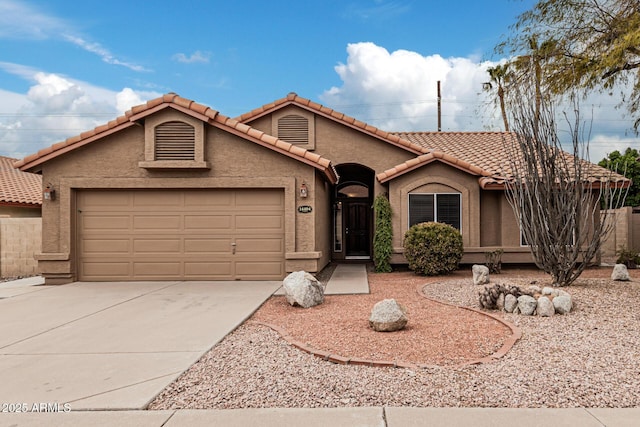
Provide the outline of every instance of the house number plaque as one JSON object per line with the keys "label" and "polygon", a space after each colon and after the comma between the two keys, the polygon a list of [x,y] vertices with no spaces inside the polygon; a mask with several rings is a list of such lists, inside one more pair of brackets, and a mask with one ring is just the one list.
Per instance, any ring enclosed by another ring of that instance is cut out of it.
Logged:
{"label": "house number plaque", "polygon": [[308,213],[312,212],[312,207],[307,205],[303,205],[298,207],[298,212],[303,213]]}

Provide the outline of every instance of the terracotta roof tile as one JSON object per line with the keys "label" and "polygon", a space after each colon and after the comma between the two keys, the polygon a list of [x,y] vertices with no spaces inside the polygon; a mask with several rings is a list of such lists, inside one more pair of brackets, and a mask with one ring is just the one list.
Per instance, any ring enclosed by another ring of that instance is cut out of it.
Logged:
{"label": "terracotta roof tile", "polygon": [[[513,175],[507,150],[509,139],[514,138],[516,134],[505,132],[400,132],[392,134],[419,145],[426,149],[430,154],[419,156],[420,165],[414,165],[411,160],[402,164],[408,167],[403,169],[397,166],[377,175],[381,183],[392,179],[399,174],[407,172],[436,159],[440,159],[449,164],[481,177],[480,182],[483,188],[487,185],[501,185]],[[591,181],[597,180],[601,177],[609,176],[609,170],[588,162],[587,169],[592,176]],[[625,178],[616,174],[612,179],[625,180]],[[564,153],[569,158],[573,157],[568,153]]]}
{"label": "terracotta roof tile", "polygon": [[0,156],[0,205],[5,204],[30,205],[42,205],[42,176],[40,175],[21,171],[14,168],[14,164],[17,160],[12,158]]}
{"label": "terracotta roof tile", "polygon": [[[136,119],[153,112],[164,104],[168,106],[173,105],[180,107],[181,111],[192,111],[195,115],[207,117],[213,123],[231,128],[261,144],[284,153],[292,157],[310,164],[324,171],[328,179],[335,182],[337,178],[337,174],[330,161],[314,153],[280,140],[275,137],[253,128],[241,121],[223,115],[211,108],[182,97],[174,93],[169,93],[140,105],[133,107],[123,115],[95,128],[43,149],[16,162],[16,167],[26,170],[36,166],[56,156],[95,140],[103,134],[107,134],[116,130],[121,126],[128,126],[132,124],[131,120]],[[286,102],[282,100],[261,108],[274,108],[278,102]],[[296,94],[290,94],[291,99],[297,98]]]}

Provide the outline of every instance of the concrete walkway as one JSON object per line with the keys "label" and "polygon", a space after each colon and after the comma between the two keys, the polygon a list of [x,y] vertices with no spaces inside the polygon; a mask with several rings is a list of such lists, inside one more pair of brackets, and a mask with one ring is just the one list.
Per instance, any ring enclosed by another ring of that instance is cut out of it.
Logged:
{"label": "concrete walkway", "polygon": [[[365,264],[337,264],[337,265],[326,285],[324,295],[368,294],[370,292]],[[284,290],[281,286],[274,295],[284,295]]]}
{"label": "concrete walkway", "polygon": [[123,282],[75,283],[62,286],[32,286],[25,292],[8,291],[27,287],[8,284],[1,286],[6,298],[0,299],[0,404],[21,403],[69,403],[73,410],[142,409],[165,387],[249,316],[280,286],[281,282],[235,282]]}
{"label": "concrete walkway", "polygon": [[315,427],[410,427],[415,426],[450,427],[454,426],[497,427],[517,425],[521,427],[553,426],[600,427],[637,427],[640,419],[640,408],[624,409],[510,409],[488,408],[448,408],[356,407],[317,409],[303,408],[281,409],[277,408],[222,410],[134,411],[100,411],[57,413],[0,413],[0,425],[26,427],[48,425],[61,427],[74,426],[116,426],[163,427],[198,427],[202,426],[249,427],[253,426],[268,427],[296,426]]}

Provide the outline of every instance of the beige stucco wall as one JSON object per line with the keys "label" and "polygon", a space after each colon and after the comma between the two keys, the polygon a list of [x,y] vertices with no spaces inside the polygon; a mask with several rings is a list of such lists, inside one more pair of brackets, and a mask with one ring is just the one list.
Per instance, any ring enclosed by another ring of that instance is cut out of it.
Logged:
{"label": "beige stucco wall", "polygon": [[[312,151],[328,159],[336,166],[343,164],[356,164],[363,165],[373,170],[375,174],[382,172],[415,157],[416,155],[402,148],[394,146],[387,142],[335,121],[319,115],[315,115],[314,125],[315,133],[314,145]],[[268,133],[273,130],[272,116],[264,116],[247,124]],[[387,191],[387,186],[382,184],[375,180],[374,197]],[[306,114],[306,110],[296,106],[289,106],[281,110],[287,113],[302,113]]]}
{"label": "beige stucco wall", "polygon": [[608,221],[613,222],[613,228],[611,232],[602,242],[601,252],[602,262],[609,263],[614,263],[617,258],[616,252],[622,248],[640,250],[640,214],[633,214],[633,209],[630,207],[624,207],[619,209],[604,211]]}
{"label": "beige stucco wall", "polygon": [[37,218],[41,217],[41,210],[40,206],[36,207],[29,207],[7,206],[0,204],[0,217],[26,218]]}
{"label": "beige stucco wall", "polygon": [[0,218],[0,277],[7,278],[7,277],[28,276],[34,275],[38,273],[38,266],[34,256],[41,251],[42,222],[40,218]]}
{"label": "beige stucco wall", "polygon": [[[297,213],[297,206],[301,204],[310,205],[317,212],[316,195],[323,197],[322,204],[326,204],[324,191],[316,192],[314,187],[318,181],[313,167],[250,141],[212,126],[205,126],[204,158],[210,165],[210,169],[149,169],[138,166],[140,162],[145,160],[145,135],[143,126],[133,126],[45,163],[42,170],[44,180],[53,184],[57,192],[57,200],[44,202],[42,252],[39,265],[48,283],[64,283],[75,279],[75,213],[74,198],[76,189],[197,188],[282,188],[285,193],[285,269],[290,272],[303,265],[309,271],[315,271],[325,255],[317,246],[314,215]],[[159,113],[167,120],[182,119],[182,113],[168,111]],[[303,181],[309,189],[309,197],[301,201],[298,189]]]}

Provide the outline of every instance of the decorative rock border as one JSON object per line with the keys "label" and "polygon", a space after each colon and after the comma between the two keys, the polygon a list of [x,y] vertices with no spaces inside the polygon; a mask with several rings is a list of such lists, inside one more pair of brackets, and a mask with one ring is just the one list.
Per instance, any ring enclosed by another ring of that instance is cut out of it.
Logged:
{"label": "decorative rock border", "polygon": [[507,337],[501,348],[494,353],[484,357],[453,365],[440,365],[418,364],[410,363],[402,361],[395,361],[375,360],[351,357],[346,357],[323,350],[317,349],[307,344],[296,339],[287,333],[287,331],[280,327],[269,323],[251,320],[249,323],[268,327],[276,332],[291,345],[307,353],[333,363],[347,365],[355,365],[385,368],[390,367],[397,368],[420,369],[447,368],[462,368],[468,366],[494,362],[504,356],[515,344],[522,336],[521,330],[516,326],[493,314],[469,307],[461,306],[433,299],[427,296],[423,291],[425,284],[418,285],[417,293],[424,298],[437,303],[456,308],[467,310],[493,319],[497,321],[510,329],[512,333],[511,336]]}

